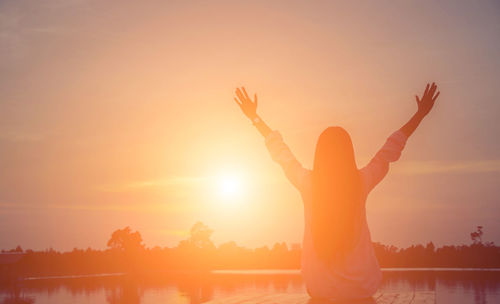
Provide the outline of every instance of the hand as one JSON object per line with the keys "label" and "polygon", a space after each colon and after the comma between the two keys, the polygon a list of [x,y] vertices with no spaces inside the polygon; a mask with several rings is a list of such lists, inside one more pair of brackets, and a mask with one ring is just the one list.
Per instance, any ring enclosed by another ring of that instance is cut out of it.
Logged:
{"label": "hand", "polygon": [[257,96],[255,93],[254,97],[255,101],[253,102],[249,97],[244,87],[240,87],[242,88],[237,88],[235,92],[238,98],[234,98],[235,101],[239,106],[243,112],[249,119],[253,119],[257,116],[256,111],[258,103]]}
{"label": "hand", "polygon": [[437,87],[438,86],[434,83],[433,82],[429,89],[429,84],[427,84],[426,88],[423,95],[421,99],[420,100],[417,94],[416,99],[418,107],[417,114],[421,115],[422,117],[427,115],[433,107],[434,103],[439,95],[440,93],[439,91],[435,94]]}

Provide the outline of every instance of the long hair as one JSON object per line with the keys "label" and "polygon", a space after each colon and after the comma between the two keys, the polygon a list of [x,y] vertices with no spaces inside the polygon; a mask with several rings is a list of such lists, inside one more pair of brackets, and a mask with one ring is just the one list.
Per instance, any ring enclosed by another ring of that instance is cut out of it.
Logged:
{"label": "long hair", "polygon": [[317,142],[312,175],[313,179],[312,188],[312,234],[315,251],[319,258],[328,264],[337,261],[342,261],[347,254],[352,250],[359,235],[359,214],[361,206],[361,182],[360,175],[355,162],[353,146],[349,135],[342,127],[329,127],[322,132]]}

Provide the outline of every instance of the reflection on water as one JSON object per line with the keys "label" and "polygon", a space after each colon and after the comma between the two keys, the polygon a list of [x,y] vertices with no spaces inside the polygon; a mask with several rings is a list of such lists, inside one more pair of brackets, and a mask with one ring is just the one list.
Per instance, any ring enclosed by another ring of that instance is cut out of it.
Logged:
{"label": "reflection on water", "polygon": [[[243,272],[220,272],[208,274],[187,274],[136,276],[114,276],[71,278],[56,278],[41,280],[31,280],[0,286],[0,304],[9,304],[81,303],[112,304],[125,303],[129,304],[170,303],[174,304],[201,303],[226,296],[243,294],[294,293],[306,292],[299,271],[287,271]],[[500,303],[500,271],[385,271],[381,290],[389,292],[426,291],[435,291],[437,303]],[[312,300],[308,304],[322,304]],[[362,303],[374,304],[374,300]]]}

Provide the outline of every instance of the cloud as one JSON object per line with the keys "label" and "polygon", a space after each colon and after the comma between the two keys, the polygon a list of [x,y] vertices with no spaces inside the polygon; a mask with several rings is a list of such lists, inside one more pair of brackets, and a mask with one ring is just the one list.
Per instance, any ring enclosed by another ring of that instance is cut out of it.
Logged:
{"label": "cloud", "polygon": [[500,172],[500,160],[482,160],[478,161],[404,161],[394,166],[393,172],[397,174],[415,175],[449,173],[477,173]]}
{"label": "cloud", "polygon": [[[480,160],[478,161],[405,161],[399,162],[391,169],[394,174],[411,175],[440,174],[449,173],[477,173],[500,172],[500,160]],[[184,187],[195,186],[214,178],[207,176],[173,176],[164,178],[129,182],[118,184],[97,187],[99,191],[110,192],[118,192],[135,191],[158,188],[171,187]],[[280,178],[278,180],[271,178],[266,182],[287,182]]]}
{"label": "cloud", "polygon": [[127,185],[128,187],[133,188],[151,187],[164,186],[180,185],[195,184],[207,179],[206,177],[184,177],[175,176],[167,178],[150,180],[144,181],[134,182]]}
{"label": "cloud", "polygon": [[180,237],[185,237],[189,236],[190,232],[189,230],[183,229],[159,229],[161,230],[156,230],[154,231],[164,235]]}
{"label": "cloud", "polygon": [[44,137],[40,134],[26,132],[11,130],[1,130],[0,128],[0,141],[21,142],[33,142],[42,141]]}
{"label": "cloud", "polygon": [[42,210],[57,209],[62,210],[85,211],[116,211],[147,212],[156,212],[181,213],[194,211],[196,207],[190,204],[182,203],[151,203],[143,204],[145,203],[131,204],[70,204],[72,203],[64,204],[49,204],[45,205],[29,203],[0,203],[0,213],[10,213],[14,211],[35,210]]}
{"label": "cloud", "polygon": [[31,51],[36,52],[35,45],[37,41],[34,35],[48,35],[71,34],[74,30],[69,21],[74,16],[78,16],[87,13],[88,3],[84,0],[59,0],[55,1],[4,1],[0,3],[0,64],[5,64],[22,60]]}
{"label": "cloud", "polygon": [[154,188],[174,186],[186,186],[195,185],[208,179],[208,177],[203,177],[174,176],[170,177],[139,181],[128,182],[120,184],[109,185],[99,186],[98,190],[106,192],[117,192],[139,190],[150,188]]}

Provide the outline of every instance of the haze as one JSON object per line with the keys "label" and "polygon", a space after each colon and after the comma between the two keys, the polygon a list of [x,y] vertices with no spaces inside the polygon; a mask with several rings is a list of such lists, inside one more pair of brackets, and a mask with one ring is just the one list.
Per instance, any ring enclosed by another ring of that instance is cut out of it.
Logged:
{"label": "haze", "polygon": [[[269,156],[260,135],[239,111],[232,98],[235,87],[244,85],[250,92],[259,94],[259,114],[272,128],[280,131],[298,159],[311,168],[315,142],[323,129],[331,125],[342,125],[352,136],[359,166],[364,166],[391,133],[399,128],[416,111],[415,94],[421,94],[427,82],[436,81],[442,91],[436,107],[409,141],[400,161],[367,200],[368,217],[373,240],[401,247],[431,241],[438,245],[470,243],[469,234],[478,225],[484,226],[484,240],[500,243],[498,192],[500,172],[499,113],[500,45],[500,5],[495,1],[368,1],[363,3],[310,1],[140,1],[10,1],[0,1],[0,249],[16,247],[40,249],[104,248],[112,231],[128,226],[141,232],[147,246],[175,246],[198,219],[213,229],[215,244],[234,240],[241,245],[252,247],[282,242],[300,243],[303,226],[301,198]],[[222,198],[214,181],[224,175],[235,176],[242,195]]]}

